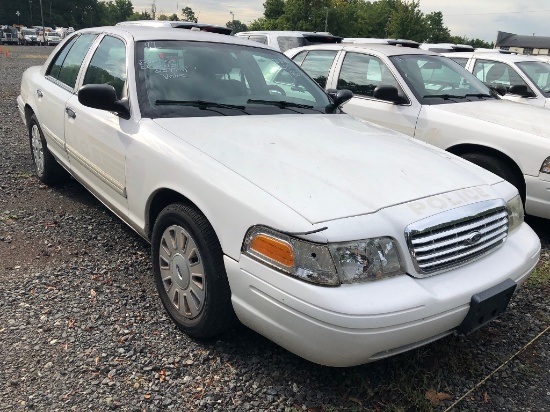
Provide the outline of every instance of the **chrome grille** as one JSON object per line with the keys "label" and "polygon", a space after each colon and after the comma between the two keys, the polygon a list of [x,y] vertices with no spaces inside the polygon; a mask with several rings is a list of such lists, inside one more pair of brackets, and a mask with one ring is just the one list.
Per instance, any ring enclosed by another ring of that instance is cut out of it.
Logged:
{"label": "chrome grille", "polygon": [[461,207],[426,218],[407,226],[405,233],[411,257],[420,277],[428,276],[458,267],[483,256],[500,246],[506,239],[508,231],[508,215],[506,204],[503,200],[491,200]]}

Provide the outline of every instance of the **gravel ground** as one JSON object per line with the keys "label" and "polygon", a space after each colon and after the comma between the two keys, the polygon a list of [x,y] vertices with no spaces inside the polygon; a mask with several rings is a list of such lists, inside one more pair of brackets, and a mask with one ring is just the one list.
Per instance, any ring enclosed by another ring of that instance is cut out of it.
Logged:
{"label": "gravel ground", "polygon": [[543,256],[535,277],[514,298],[505,316],[469,336],[452,336],[422,348],[385,360],[353,368],[336,369],[315,365],[293,355],[242,326],[213,341],[195,341],[176,330],[164,312],[153,285],[148,244],[131,231],[74,180],[54,189],[42,186],[33,175],[26,132],[15,104],[22,72],[29,66],[42,64],[52,48],[9,46],[10,57],[0,54],[0,366],[0,411],[108,410],[141,411],[173,410],[382,411],[550,411],[549,257],[550,223],[534,219],[528,220],[543,240]]}

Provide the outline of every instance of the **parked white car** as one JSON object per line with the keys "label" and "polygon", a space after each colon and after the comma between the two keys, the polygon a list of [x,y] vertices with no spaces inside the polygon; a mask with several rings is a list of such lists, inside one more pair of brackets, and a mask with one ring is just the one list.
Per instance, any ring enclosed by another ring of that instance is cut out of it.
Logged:
{"label": "parked white car", "polygon": [[244,38],[264,44],[282,52],[294,48],[312,44],[325,43],[340,43],[343,38],[327,33],[308,32],[298,31],[247,31],[245,32],[239,32],[234,35],[237,37]]}
{"label": "parked white car", "polygon": [[512,54],[494,53],[451,53],[446,55],[464,67],[489,87],[504,86],[505,93],[501,96],[505,99],[550,109],[550,65],[543,62],[533,56]]}
{"label": "parked white car", "polygon": [[[516,189],[501,178],[455,156],[395,132],[352,118],[338,108],[352,93],[343,90],[332,99],[284,55],[261,44],[229,36],[168,28],[122,26],[85,29],[63,40],[43,65],[25,70],[17,103],[28,132],[38,179],[47,184],[56,184],[65,168],[112,211],[151,244],[154,278],[164,307],[181,330],[200,339],[221,333],[232,325],[234,318],[302,357],[324,365],[345,366],[369,362],[417,347],[457,331],[467,333],[479,328],[505,310],[514,290],[526,280],[539,259],[540,240],[523,220],[522,202]],[[275,65],[282,76],[296,80],[292,87],[276,85],[263,73],[272,74]]]}
{"label": "parked white car", "polygon": [[518,189],[524,200],[527,214],[550,219],[550,129],[547,125],[548,112],[543,109],[501,100],[478,79],[450,59],[431,52],[418,49],[372,44],[336,45],[321,45],[289,50],[286,54],[322,86],[328,89],[350,89],[355,95],[345,106],[345,111],[355,116],[401,132],[456,154],[485,168],[513,183]]}

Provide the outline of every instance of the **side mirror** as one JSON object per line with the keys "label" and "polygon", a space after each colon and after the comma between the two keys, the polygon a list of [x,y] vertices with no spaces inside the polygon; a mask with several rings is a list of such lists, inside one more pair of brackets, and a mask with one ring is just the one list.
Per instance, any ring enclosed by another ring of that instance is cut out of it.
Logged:
{"label": "side mirror", "polygon": [[130,118],[130,111],[127,99],[117,99],[116,92],[113,86],[105,84],[89,84],[81,87],[78,92],[78,100],[82,105],[93,108],[117,113],[117,114],[126,119]]}
{"label": "side mirror", "polygon": [[498,95],[503,96],[507,93],[506,87],[502,84],[492,84],[488,87],[491,89],[495,91]]}
{"label": "side mirror", "polygon": [[373,97],[377,99],[392,102],[395,104],[401,103],[403,99],[399,95],[398,89],[392,85],[380,85],[375,88],[373,92]]}
{"label": "side mirror", "polygon": [[343,104],[348,101],[353,97],[353,93],[349,90],[345,89],[340,90],[332,89],[328,89],[327,94],[332,98],[334,107],[337,107]]}
{"label": "side mirror", "polygon": [[516,84],[509,87],[508,93],[518,95],[522,97],[533,97],[533,96],[532,92],[528,89],[527,85],[523,84]]}

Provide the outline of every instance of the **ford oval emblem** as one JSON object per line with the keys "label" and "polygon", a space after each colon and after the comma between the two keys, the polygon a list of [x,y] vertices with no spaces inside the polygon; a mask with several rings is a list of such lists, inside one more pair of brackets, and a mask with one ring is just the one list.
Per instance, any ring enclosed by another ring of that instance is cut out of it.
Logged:
{"label": "ford oval emblem", "polygon": [[468,245],[473,245],[477,243],[481,240],[482,236],[482,234],[478,231],[473,231],[475,232],[471,232],[467,237],[464,243]]}

